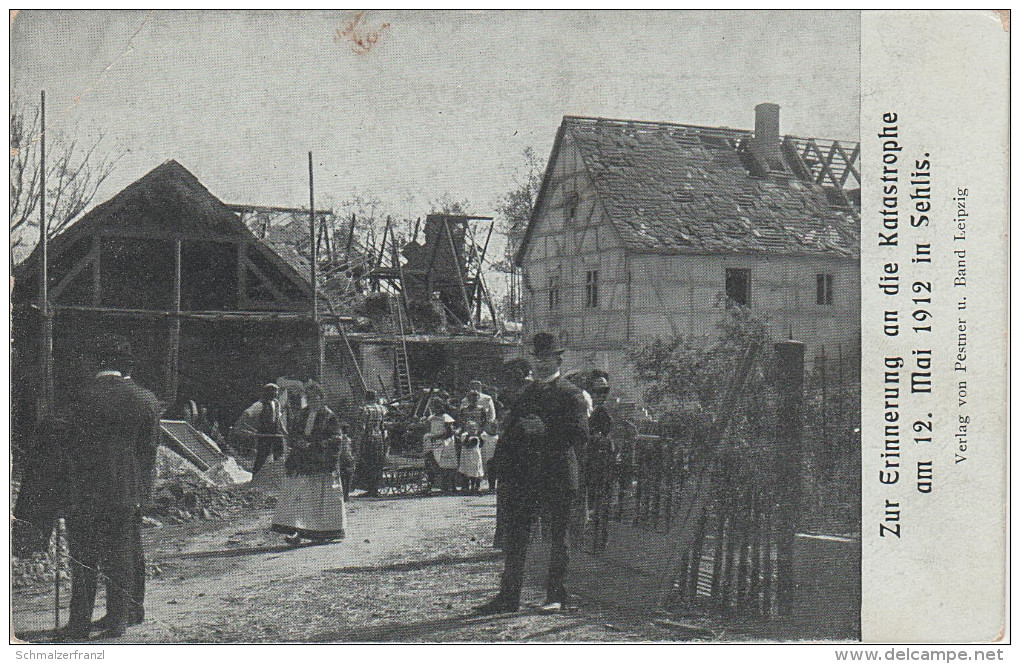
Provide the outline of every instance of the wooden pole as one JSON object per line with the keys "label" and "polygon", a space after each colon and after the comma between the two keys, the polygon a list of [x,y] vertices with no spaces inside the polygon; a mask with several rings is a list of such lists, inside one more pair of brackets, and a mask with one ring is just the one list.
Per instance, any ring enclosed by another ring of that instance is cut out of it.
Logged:
{"label": "wooden pole", "polygon": [[380,245],[378,257],[375,266],[376,270],[380,268],[384,257],[386,245],[386,240],[391,231],[391,217],[387,215],[387,219]]}
{"label": "wooden pole", "polygon": [[456,250],[456,246],[452,236],[452,229],[450,228],[449,217],[445,216],[443,218],[444,226],[450,247],[458,281],[466,310],[466,317],[470,323],[471,306],[464,281],[464,276],[462,272]]}
{"label": "wooden pole", "polygon": [[319,317],[317,291],[317,261],[318,261],[313,171],[313,155],[309,150],[308,157],[309,191],[309,216],[310,246],[311,250],[310,257],[310,275],[312,295],[312,314],[316,335],[316,352],[315,375],[317,380],[321,381],[323,370],[325,350],[324,336]]}
{"label": "wooden pole", "polygon": [[344,260],[350,267],[350,253],[352,249],[356,223],[356,217],[355,213],[352,213],[351,224],[345,248]]}
{"label": "wooden pole", "polygon": [[317,238],[315,224],[314,188],[313,175],[313,159],[312,152],[308,151],[309,194],[310,200],[309,207],[310,241],[310,276],[312,292],[312,306],[313,320],[318,324],[318,311],[316,291],[317,289]]}
{"label": "wooden pole", "polygon": [[[479,260],[474,287],[475,307],[475,313],[478,325],[481,323],[481,303],[482,295],[481,280],[482,270],[488,247],[494,227],[494,220],[490,225],[487,235]],[[492,324],[495,325],[495,319]]]}
{"label": "wooden pole", "polygon": [[[430,257],[425,276],[426,297],[431,299],[432,293],[432,277],[431,277],[439,245],[439,240],[434,241]],[[428,218],[426,218],[426,246],[428,242],[428,237],[427,230]]]}
{"label": "wooden pole", "polygon": [[54,619],[55,631],[59,631],[61,622],[61,572],[63,568],[63,559],[61,553],[63,538],[64,522],[64,518],[59,518],[55,521],[54,536],[55,543],[54,548],[53,566],[54,572]]}
{"label": "wooden pole", "polygon": [[40,136],[40,233],[39,237],[40,253],[39,292],[42,321],[40,357],[40,391],[37,416],[41,420],[49,414],[53,398],[53,315],[49,305],[48,278],[48,226],[46,208],[46,173],[45,150],[46,125],[45,102],[45,91],[41,91],[40,104],[41,129]]}
{"label": "wooden pole", "polygon": [[179,383],[179,353],[181,330],[181,285],[182,263],[182,242],[177,238],[174,242],[174,270],[172,286],[173,291],[171,306],[172,316],[170,321],[168,347],[165,369],[166,380],[165,389],[167,400],[171,407],[177,402]]}
{"label": "wooden pole", "polygon": [[804,344],[796,341],[775,343],[778,397],[776,431],[778,480],[777,487],[776,529],[777,533],[776,554],[776,585],[777,607],[780,614],[789,615],[792,610],[794,586],[793,573],[793,544],[796,532],[798,507],[800,502],[802,480],[801,461],[802,453],[801,446],[804,364]]}

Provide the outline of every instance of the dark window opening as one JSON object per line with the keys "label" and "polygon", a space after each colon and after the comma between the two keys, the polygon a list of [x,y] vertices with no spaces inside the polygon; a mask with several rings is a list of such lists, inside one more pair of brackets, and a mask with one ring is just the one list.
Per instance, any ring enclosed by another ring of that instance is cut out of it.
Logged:
{"label": "dark window opening", "polygon": [[576,218],[577,209],[579,204],[579,194],[576,192],[572,192],[566,196],[566,207],[567,219],[572,220]]}
{"label": "dark window opening", "polygon": [[561,346],[568,346],[570,342],[570,337],[569,333],[565,330],[561,330],[558,334]]}
{"label": "dark window opening", "polygon": [[186,311],[234,310],[238,308],[237,285],[237,246],[229,243],[202,241],[182,241],[181,308]]}
{"label": "dark window opening", "polygon": [[599,305],[598,278],[598,270],[590,270],[586,272],[586,282],[585,291],[586,297],[585,302],[585,306],[589,308],[597,308]]}
{"label": "dark window opening", "polygon": [[750,306],[751,302],[751,276],[750,269],[742,268],[727,268],[725,274],[725,286],[728,305]]}
{"label": "dark window opening", "polygon": [[816,274],[816,304],[821,305],[833,305],[833,274]]}
{"label": "dark window opening", "polygon": [[560,300],[559,277],[550,277],[549,280],[548,303],[550,310],[557,309],[559,308]]}
{"label": "dark window opening", "polygon": [[100,280],[101,284],[101,305],[109,307],[164,310],[169,309],[171,305],[174,268],[174,245],[173,241],[132,238],[104,237],[101,242]]}

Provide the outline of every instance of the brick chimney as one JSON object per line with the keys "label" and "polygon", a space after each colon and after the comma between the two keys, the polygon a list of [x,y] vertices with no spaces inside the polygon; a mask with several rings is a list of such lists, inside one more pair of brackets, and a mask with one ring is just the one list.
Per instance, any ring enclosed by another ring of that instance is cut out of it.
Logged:
{"label": "brick chimney", "polygon": [[761,103],[755,106],[755,125],[754,136],[750,141],[751,151],[761,164],[771,170],[783,170],[783,162],[780,154],[779,105],[772,103]]}

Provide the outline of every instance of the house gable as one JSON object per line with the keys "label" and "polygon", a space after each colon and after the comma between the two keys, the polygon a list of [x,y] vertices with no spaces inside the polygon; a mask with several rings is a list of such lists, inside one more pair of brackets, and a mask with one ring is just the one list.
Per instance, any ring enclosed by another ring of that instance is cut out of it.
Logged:
{"label": "house gable", "polygon": [[[176,245],[181,245],[181,272],[182,310],[301,310],[310,307],[310,285],[300,274],[254,236],[233,212],[211,193],[184,167],[172,160],[157,167],[107,201],[98,206],[50,241],[48,251],[49,296],[55,304],[164,310],[171,308]],[[24,303],[37,297],[39,251],[37,247],[15,271],[16,283],[13,299]]]}

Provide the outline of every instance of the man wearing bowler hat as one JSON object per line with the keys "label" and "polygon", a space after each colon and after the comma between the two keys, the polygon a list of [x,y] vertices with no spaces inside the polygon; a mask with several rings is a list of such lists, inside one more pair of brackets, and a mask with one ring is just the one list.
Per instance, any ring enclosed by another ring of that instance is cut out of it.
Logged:
{"label": "man wearing bowler hat", "polygon": [[564,582],[568,561],[567,536],[574,500],[579,488],[580,465],[588,435],[586,404],[580,389],[561,377],[562,350],[552,334],[541,332],[532,337],[531,360],[534,380],[528,385],[512,406],[492,462],[498,480],[506,489],[504,539],[505,566],[497,596],[475,610],[478,614],[488,615],[517,611],[519,607],[527,548],[532,525],[539,516],[549,519],[551,536],[549,569],[546,585],[546,601],[541,610],[545,612],[560,611],[568,601]]}
{"label": "man wearing bowler hat", "polygon": [[163,408],[153,393],[126,377],[133,361],[129,342],[118,335],[107,335],[100,340],[97,349],[98,372],[86,387],[73,412],[74,444],[70,456],[71,505],[68,512],[68,535],[71,558],[72,586],[69,621],[64,636],[70,640],[87,640],[90,630],[99,570],[107,576],[106,615],[96,626],[106,627],[106,637],[120,636],[128,625],[141,623],[144,618],[145,563],[141,537],[142,507],[150,495],[154,476],[159,418]]}

